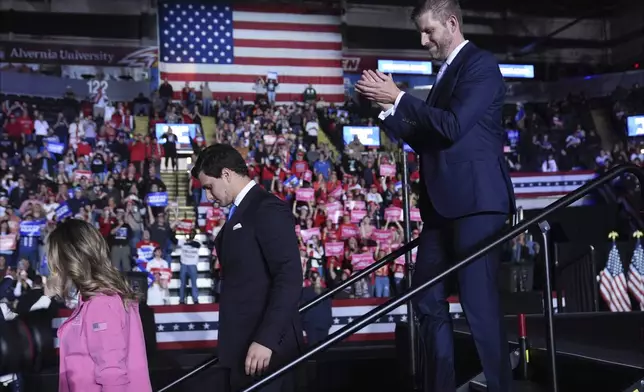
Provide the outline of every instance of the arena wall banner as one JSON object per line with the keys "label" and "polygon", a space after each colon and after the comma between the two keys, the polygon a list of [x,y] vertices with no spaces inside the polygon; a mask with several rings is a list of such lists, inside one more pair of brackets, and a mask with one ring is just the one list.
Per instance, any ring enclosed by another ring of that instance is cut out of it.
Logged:
{"label": "arena wall banner", "polygon": [[36,74],[9,72],[0,72],[0,81],[1,91],[6,94],[26,95],[35,96],[60,98],[68,88],[72,90],[78,98],[83,98],[90,97],[96,94],[99,89],[108,96],[111,101],[130,101],[140,93],[148,94],[150,86],[148,81],[108,81],[72,79]]}
{"label": "arena wall banner", "polygon": [[158,47],[143,47],[97,46],[66,45],[54,43],[43,43],[8,41],[0,41],[0,62],[19,63],[70,65],[118,66],[137,68],[150,68],[156,63],[158,55]]}
{"label": "arena wall banner", "polygon": [[[208,348],[217,346],[219,321],[218,304],[201,304],[193,305],[153,306],[156,331],[157,349],[164,350]],[[394,339],[396,323],[407,321],[406,305],[402,305],[345,340],[350,342],[381,341],[390,341]],[[333,333],[386,301],[384,298],[334,300],[332,310],[333,322],[329,333]],[[463,317],[463,312],[457,296],[448,298],[450,312],[453,318]],[[60,311],[58,315],[52,322],[52,327],[55,331],[73,311],[65,309]],[[55,339],[56,348],[58,348],[58,339]]]}
{"label": "arena wall banner", "polygon": [[[345,53],[342,60],[343,70],[346,73],[360,73],[364,70],[370,69],[374,70],[378,69],[378,60],[382,60],[384,57],[374,56],[368,56],[347,54]],[[428,61],[428,58],[416,57],[410,57],[408,58],[387,58],[388,60],[405,61]]]}

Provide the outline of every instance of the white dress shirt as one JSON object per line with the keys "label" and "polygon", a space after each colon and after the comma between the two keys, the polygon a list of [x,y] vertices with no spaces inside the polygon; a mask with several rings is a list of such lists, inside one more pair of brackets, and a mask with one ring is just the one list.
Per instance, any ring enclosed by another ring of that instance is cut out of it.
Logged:
{"label": "white dress shirt", "polygon": [[251,180],[239,193],[236,197],[234,201],[235,206],[239,207],[244,198],[248,193],[256,184],[254,180]]}
{"label": "white dress shirt", "polygon": [[[462,49],[470,40],[465,40],[455,48],[450,54],[442,67],[445,72],[449,66],[453,61],[458,54]],[[398,95],[392,107],[386,111],[381,111],[378,117],[380,120],[384,120],[386,118],[390,115],[394,115],[397,107],[401,99],[405,92],[401,91]],[[438,77],[432,88],[432,90],[436,88],[439,82],[439,78]],[[439,76],[442,77],[442,76],[439,70]]]}

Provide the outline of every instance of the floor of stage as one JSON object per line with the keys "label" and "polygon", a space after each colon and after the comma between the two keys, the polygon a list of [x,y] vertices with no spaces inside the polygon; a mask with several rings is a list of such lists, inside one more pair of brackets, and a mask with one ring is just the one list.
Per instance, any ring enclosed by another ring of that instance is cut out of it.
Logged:
{"label": "floor of stage", "polygon": [[[641,327],[635,324],[640,320],[638,315],[605,315],[557,315],[556,322],[557,365],[560,391],[622,391],[641,377],[644,369],[644,352],[638,332]],[[366,390],[381,391],[403,391],[406,352],[405,347],[396,347],[394,341],[379,342],[355,342],[332,348],[308,361],[296,371],[298,382],[298,392],[337,392]],[[150,360],[150,371],[155,391],[173,381],[213,356],[213,350],[160,350]],[[467,382],[481,371],[475,347],[465,320],[458,319],[454,321],[456,361],[456,377],[459,385]],[[548,392],[548,370],[545,353],[544,324],[542,316],[528,316],[528,334],[532,350],[530,367],[536,382]],[[48,392],[57,390],[57,367],[52,367],[34,377],[29,377],[26,391]],[[221,370],[213,368],[172,390],[177,392],[201,390],[204,385],[215,386],[221,379]],[[506,317],[508,335],[511,345],[517,341],[516,326],[516,317]],[[628,325],[627,331],[610,333],[610,325]]]}
{"label": "floor of stage", "polygon": [[[555,327],[554,332],[557,355],[556,362],[559,391],[592,391],[621,392],[641,378],[644,372],[644,348],[642,344],[642,312],[633,312],[629,314],[592,313],[582,314],[563,314],[555,316]],[[534,378],[546,391],[550,390],[548,385],[549,373],[547,358],[544,317],[540,315],[527,316],[528,339],[531,350],[531,369],[534,374]],[[517,318],[513,316],[505,316],[509,343],[514,347],[518,347]],[[455,340],[472,340],[470,330],[465,320],[454,320]],[[627,331],[619,331],[619,327],[626,323],[630,324]],[[611,325],[616,329],[611,332]]]}
{"label": "floor of stage", "polygon": [[[595,341],[572,341],[557,333],[557,329],[555,325],[555,340],[557,353],[560,355],[573,357],[619,366],[630,367],[636,369],[644,369],[644,349],[634,341],[632,345],[617,347],[605,347],[597,345]],[[528,328],[528,336],[531,348],[535,350],[544,351],[546,348],[546,341],[544,329]],[[516,317],[506,317],[508,341],[513,344],[518,344],[518,338]],[[457,333],[470,335],[470,331],[469,327],[464,319],[454,320],[454,331]],[[529,325],[544,320],[541,316],[533,316],[533,323],[528,320]],[[586,323],[580,323],[580,328],[593,328],[590,320]],[[555,318],[565,317],[568,315],[563,315]]]}

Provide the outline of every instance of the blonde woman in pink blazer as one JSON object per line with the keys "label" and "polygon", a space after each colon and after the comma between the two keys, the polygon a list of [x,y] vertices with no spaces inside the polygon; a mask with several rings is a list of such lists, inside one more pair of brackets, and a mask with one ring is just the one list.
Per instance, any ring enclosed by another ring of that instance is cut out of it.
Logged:
{"label": "blonde woman in pink blazer", "polygon": [[60,224],[49,236],[47,242],[47,257],[52,276],[48,282],[50,289],[59,297],[69,299],[70,288],[78,288],[79,296],[78,304],[73,313],[58,329],[60,360],[59,392],[151,392],[144,336],[139,311],[137,294],[133,291],[117,269],[111,263],[107,244],[98,230],[85,221],[71,219]]}

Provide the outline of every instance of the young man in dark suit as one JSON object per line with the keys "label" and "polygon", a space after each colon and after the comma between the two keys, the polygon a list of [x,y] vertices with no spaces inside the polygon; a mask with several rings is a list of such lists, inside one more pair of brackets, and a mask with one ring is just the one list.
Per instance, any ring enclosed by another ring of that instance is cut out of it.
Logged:
{"label": "young man in dark suit", "polygon": [[[514,209],[514,193],[503,153],[505,136],[502,124],[502,112],[506,89],[496,58],[463,38],[462,15],[458,0],[425,0],[412,12],[412,18],[420,33],[422,44],[428,49],[431,59],[442,62],[429,97],[424,101],[400,91],[390,76],[379,72],[366,71],[355,89],[368,99],[377,103],[383,110],[379,116],[389,134],[408,143],[420,157],[421,191],[419,200],[421,215],[424,222],[412,284],[417,286],[427,281],[472,252],[499,232]],[[506,334],[504,329],[497,285],[497,272],[500,260],[500,251],[492,251],[458,272],[460,300],[469,323],[490,392],[506,392],[510,390],[511,375]],[[452,392],[456,390],[454,371],[454,348],[449,307],[444,283],[440,282],[414,299],[420,321],[420,333],[428,354],[428,378],[435,392]]]}
{"label": "young man in dark suit", "polygon": [[[303,346],[303,336],[298,307],[303,282],[302,269],[292,213],[286,204],[250,179],[246,163],[241,154],[230,145],[216,144],[207,148],[200,153],[191,174],[199,180],[209,199],[229,208],[228,220],[216,238],[215,245],[223,273],[221,288],[219,314],[219,357],[221,365],[230,369],[231,390],[236,391],[251,383],[253,376],[259,376],[293,359],[299,355]],[[275,392],[292,388],[292,377],[287,375],[266,386],[262,391]]]}

